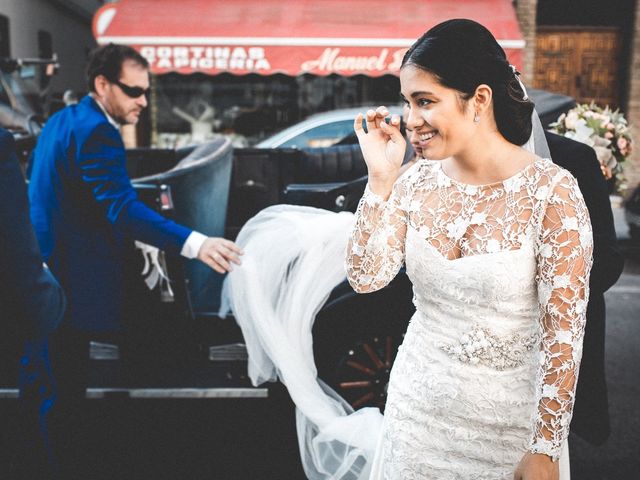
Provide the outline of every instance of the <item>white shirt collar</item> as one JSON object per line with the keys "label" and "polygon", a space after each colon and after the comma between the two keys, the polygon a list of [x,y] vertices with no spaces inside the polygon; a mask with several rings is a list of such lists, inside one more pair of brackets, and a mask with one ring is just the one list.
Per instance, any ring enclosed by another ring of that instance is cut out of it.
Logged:
{"label": "white shirt collar", "polygon": [[120,130],[120,124],[117,123],[113,117],[109,114],[104,106],[99,99],[95,94],[91,93],[91,96],[105,115],[110,124],[112,124],[116,129]]}

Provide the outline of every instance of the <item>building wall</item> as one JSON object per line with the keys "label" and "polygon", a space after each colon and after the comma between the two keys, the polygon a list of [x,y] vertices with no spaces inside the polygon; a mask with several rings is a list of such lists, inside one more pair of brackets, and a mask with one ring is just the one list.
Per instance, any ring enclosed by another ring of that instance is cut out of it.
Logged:
{"label": "building wall", "polygon": [[54,52],[58,54],[60,69],[52,80],[51,87],[55,94],[71,88],[81,93],[87,91],[84,70],[88,51],[96,46],[91,29],[91,21],[93,13],[104,2],[97,0],[0,0],[0,14],[9,17],[10,45],[10,52],[13,57],[38,57],[38,31],[43,30],[51,33]]}
{"label": "building wall", "polygon": [[640,183],[640,0],[636,0],[635,11],[635,18],[631,50],[631,58],[629,72],[629,92],[626,110],[629,123],[632,127],[635,143],[635,149],[631,156],[628,160],[628,164],[625,169],[625,175],[631,188]]}
{"label": "building wall", "polygon": [[537,6],[537,0],[515,0],[514,4],[517,16],[524,39],[526,43],[524,52],[523,65],[523,80],[526,85],[533,85],[536,44],[536,28]]}

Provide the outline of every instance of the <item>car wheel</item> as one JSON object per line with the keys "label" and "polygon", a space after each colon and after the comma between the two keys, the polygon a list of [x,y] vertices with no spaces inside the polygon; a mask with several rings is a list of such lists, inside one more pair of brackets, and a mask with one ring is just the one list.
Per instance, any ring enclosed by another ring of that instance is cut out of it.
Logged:
{"label": "car wheel", "polygon": [[352,345],[335,358],[333,370],[324,373],[326,380],[331,387],[355,409],[366,407],[377,407],[383,412],[385,407],[390,373],[398,348],[402,341],[403,334],[389,332],[385,334],[355,340]]}
{"label": "car wheel", "polygon": [[314,328],[314,354],[319,377],[332,388],[355,409],[367,407],[376,407],[383,411],[385,406],[390,372],[410,318],[415,310],[411,301],[412,295],[410,283],[405,275],[401,275],[382,291],[359,296],[351,290],[333,302],[328,302],[329,306],[318,314]]}

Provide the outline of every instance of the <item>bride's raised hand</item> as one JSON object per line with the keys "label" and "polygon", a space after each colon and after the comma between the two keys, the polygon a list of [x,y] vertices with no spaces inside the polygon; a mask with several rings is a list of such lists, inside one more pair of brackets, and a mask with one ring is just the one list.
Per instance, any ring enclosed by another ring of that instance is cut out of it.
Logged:
{"label": "bride's raised hand", "polygon": [[382,106],[375,110],[366,111],[366,123],[367,131],[365,132],[362,125],[363,115],[358,114],[354,122],[354,127],[368,170],[370,184],[377,183],[389,186],[397,179],[404,156],[406,147],[406,142],[400,131],[400,119],[399,115],[393,115],[390,124],[385,123],[385,117],[390,114],[386,107]]}

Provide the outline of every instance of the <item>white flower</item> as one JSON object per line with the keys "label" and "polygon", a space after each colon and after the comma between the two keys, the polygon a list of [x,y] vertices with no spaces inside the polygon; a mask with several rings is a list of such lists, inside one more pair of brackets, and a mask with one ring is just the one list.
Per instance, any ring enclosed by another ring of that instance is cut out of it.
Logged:
{"label": "white flower", "polygon": [[558,387],[551,385],[545,384],[543,387],[542,396],[546,398],[555,399],[557,398],[558,394]]}
{"label": "white flower", "polygon": [[582,342],[578,342],[574,347],[572,350],[573,355],[572,356],[574,363],[578,363],[581,360],[583,352],[583,344]]}
{"label": "white flower", "polygon": [[487,243],[487,252],[490,253],[494,253],[500,251],[500,243],[495,239],[490,239]]}
{"label": "white flower", "polygon": [[450,187],[451,185],[451,181],[441,170],[438,172],[437,179],[437,186],[440,187]]}
{"label": "white flower", "polygon": [[565,230],[578,230],[578,221],[576,217],[564,217],[566,218],[562,218],[562,225]]}
{"label": "white flower", "polygon": [[568,132],[564,135],[582,143],[592,146],[595,144],[592,138],[594,132],[592,128],[587,126],[586,121],[582,119],[580,119],[575,122],[575,132]]}
{"label": "white flower", "polygon": [[535,198],[538,200],[544,200],[547,198],[548,192],[548,186],[544,185],[546,186],[542,186],[536,190],[535,194]]}
{"label": "white flower", "polygon": [[475,212],[472,216],[470,223],[472,225],[479,225],[485,223],[487,218],[487,214],[484,212]]}
{"label": "white flower", "polygon": [[559,330],[555,332],[555,339],[557,343],[569,344],[573,344],[572,332],[567,330]]}
{"label": "white flower", "polygon": [[551,296],[553,289],[551,285],[541,280],[538,285],[538,298],[541,305],[546,306]]}
{"label": "white flower", "polygon": [[410,206],[411,202],[411,197],[407,196],[403,196],[400,200],[398,205],[400,209],[407,211],[409,211]]}
{"label": "white flower", "polygon": [[520,175],[516,175],[516,176],[506,179],[503,183],[506,192],[520,192],[523,182],[523,181]]}
{"label": "white flower", "polygon": [[538,353],[538,364],[541,365],[545,365],[546,363],[546,353],[544,350],[540,350]]}
{"label": "white flower", "polygon": [[548,258],[552,256],[553,254],[553,249],[551,245],[546,243],[541,246],[539,253],[542,258]]}
{"label": "white flower", "polygon": [[579,119],[578,113],[574,111],[570,111],[566,116],[564,120],[566,128],[572,130],[576,128],[576,123]]}
{"label": "white flower", "polygon": [[452,239],[457,240],[461,238],[467,230],[468,226],[468,222],[463,219],[459,217],[455,219],[455,221],[447,225],[447,236]]}
{"label": "white flower", "polygon": [[586,310],[587,305],[587,301],[583,299],[579,299],[578,301],[577,299],[575,306],[575,310],[577,314],[581,314],[585,312]]}
{"label": "white flower", "polygon": [[422,202],[414,199],[415,200],[412,200],[409,206],[409,212],[419,212],[422,204]]}
{"label": "white flower", "polygon": [[592,232],[588,225],[583,224],[579,228],[579,234],[580,242],[584,247],[588,247],[592,246],[593,242],[593,237]]}
{"label": "white flower", "polygon": [[478,187],[473,185],[467,185],[465,188],[465,193],[468,195],[474,195],[477,193]]}
{"label": "white flower", "polygon": [[553,284],[554,288],[565,288],[569,286],[570,284],[570,279],[568,275],[558,275],[554,277],[554,279]]}

